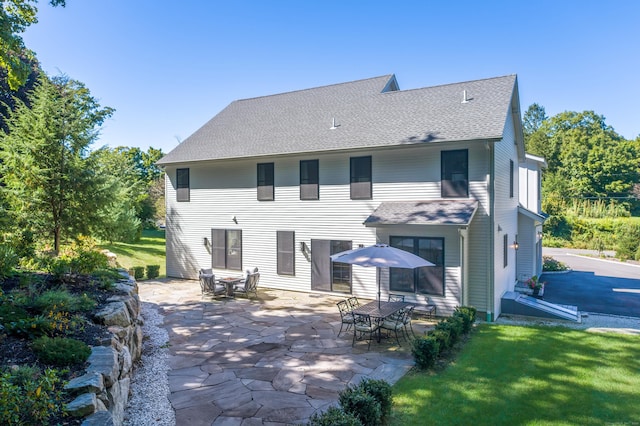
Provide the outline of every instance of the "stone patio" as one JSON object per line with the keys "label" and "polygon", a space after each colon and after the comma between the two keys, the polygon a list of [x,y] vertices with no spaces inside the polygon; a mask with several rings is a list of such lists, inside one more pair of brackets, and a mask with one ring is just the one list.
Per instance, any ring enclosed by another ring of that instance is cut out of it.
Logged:
{"label": "stone patio", "polygon": [[[312,414],[337,403],[338,393],[348,385],[358,383],[364,376],[396,383],[413,365],[409,342],[401,339],[401,348],[392,338],[372,343],[369,351],[365,340],[352,347],[352,330],[337,335],[341,325],[336,303],[343,298],[333,296],[259,288],[257,299],[201,297],[199,282],[186,279],[139,282],[140,300],[157,305],[170,339],[169,373],[170,401],[175,411],[177,425],[284,425],[305,423]],[[415,334],[420,334],[436,322],[422,319],[413,320]]]}

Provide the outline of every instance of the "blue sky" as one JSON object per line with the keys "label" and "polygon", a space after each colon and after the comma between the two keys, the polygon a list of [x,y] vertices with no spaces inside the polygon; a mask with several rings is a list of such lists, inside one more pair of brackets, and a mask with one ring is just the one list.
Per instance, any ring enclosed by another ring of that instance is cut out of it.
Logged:
{"label": "blue sky", "polygon": [[544,106],[549,117],[565,110],[592,110],[606,117],[607,123],[626,138],[633,139],[640,135],[640,2],[632,0],[591,1],[380,1],[180,0],[67,0],[67,8],[53,8],[44,0],[39,1],[39,21],[24,33],[25,45],[35,51],[45,71],[51,75],[63,73],[86,84],[101,104],[117,109],[113,117],[104,124],[101,137],[95,145],[154,147],[168,152],[234,100],[260,96],[395,73],[402,90],[512,74],[518,74],[522,112],[534,101]]}

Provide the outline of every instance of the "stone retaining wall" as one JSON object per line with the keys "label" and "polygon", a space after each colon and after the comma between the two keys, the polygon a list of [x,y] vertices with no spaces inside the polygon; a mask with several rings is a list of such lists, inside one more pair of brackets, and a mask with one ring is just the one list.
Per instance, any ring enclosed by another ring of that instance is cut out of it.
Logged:
{"label": "stone retaining wall", "polygon": [[116,284],[117,291],[108,299],[108,303],[95,315],[95,321],[108,327],[111,337],[103,342],[102,346],[93,346],[86,374],[70,381],[64,388],[78,395],[66,408],[73,417],[86,417],[82,425],[92,426],[97,425],[122,425],[128,399],[132,366],[141,356],[143,334],[137,283],[132,277],[124,273],[125,278]]}

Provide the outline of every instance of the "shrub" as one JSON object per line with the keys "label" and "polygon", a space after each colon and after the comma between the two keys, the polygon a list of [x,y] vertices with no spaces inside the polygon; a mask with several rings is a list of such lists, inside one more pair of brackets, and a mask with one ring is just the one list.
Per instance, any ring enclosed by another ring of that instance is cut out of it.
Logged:
{"label": "shrub", "polygon": [[384,380],[380,380],[365,378],[357,385],[357,388],[374,397],[375,399],[380,405],[383,423],[385,419],[387,419],[391,412],[392,404],[392,389],[390,384]]}
{"label": "shrub", "polygon": [[137,280],[139,280],[143,278],[145,269],[143,266],[135,266],[133,267],[134,273],[134,278]]}
{"label": "shrub", "polygon": [[462,334],[463,326],[462,320],[458,317],[449,317],[440,321],[435,327],[436,330],[443,330],[448,331],[450,336],[449,347],[454,345],[457,341],[460,335]]}
{"label": "shrub", "polygon": [[12,274],[15,267],[18,266],[19,260],[18,256],[13,248],[7,245],[0,245],[0,279],[4,279]]}
{"label": "shrub", "polygon": [[51,338],[44,336],[35,340],[32,344],[32,348],[40,360],[45,364],[61,366],[68,366],[85,362],[90,355],[91,351],[90,347],[84,343],[78,340],[69,338]]}
{"label": "shrub", "polygon": [[435,329],[430,331],[428,335],[434,337],[438,343],[439,354],[443,352],[447,349],[452,346],[450,332],[448,329]]}
{"label": "shrub", "polygon": [[20,320],[24,320],[30,317],[29,313],[24,309],[11,303],[4,303],[0,305],[0,324],[7,325],[13,322],[16,322]]}
{"label": "shrub", "polygon": [[160,265],[147,265],[146,270],[146,272],[147,278],[152,279],[157,278],[159,275]]}
{"label": "shrub", "polygon": [[462,320],[462,332],[466,334],[470,331],[473,324],[475,322],[477,310],[473,307],[462,306],[460,307],[456,307],[454,311],[454,316],[459,316]]}
{"label": "shrub", "polygon": [[52,331],[51,324],[47,317],[41,315],[21,319],[5,324],[5,329],[7,330],[8,334],[20,337],[25,337],[32,338],[45,335]]}
{"label": "shrub", "polygon": [[96,305],[96,301],[95,301],[85,294],[77,296],[70,293],[64,289],[59,289],[55,290],[48,290],[36,298],[33,305],[38,310],[43,313],[65,311],[73,313],[76,312],[86,312],[92,310]]}
{"label": "shrub", "polygon": [[568,269],[567,265],[555,259],[550,256],[543,256],[543,271],[547,272],[564,271]]}
{"label": "shrub", "polygon": [[48,369],[42,374],[30,367],[21,367],[14,371],[2,373],[0,379],[0,424],[9,426],[20,425],[48,424],[49,417],[56,415],[63,410],[59,402],[62,398],[59,373],[55,370]]}
{"label": "shrub", "polygon": [[418,368],[425,369],[429,368],[433,366],[440,352],[440,342],[436,336],[433,334],[415,339],[412,344],[412,353],[416,364]]}
{"label": "shrub", "polygon": [[380,404],[375,398],[374,396],[370,395],[357,387],[347,387],[346,389],[339,393],[339,402],[344,412],[349,413],[356,417],[363,424],[369,426],[380,425],[381,423],[382,414]]}
{"label": "shrub", "polygon": [[352,414],[344,412],[342,409],[335,407],[330,407],[329,409],[321,414],[313,414],[310,418],[307,424],[309,426],[363,426],[362,422]]}
{"label": "shrub", "polygon": [[96,283],[98,287],[104,290],[108,290],[112,288],[115,283],[119,280],[123,279],[123,277],[118,270],[108,268],[106,269],[99,269],[93,272],[92,276]]}

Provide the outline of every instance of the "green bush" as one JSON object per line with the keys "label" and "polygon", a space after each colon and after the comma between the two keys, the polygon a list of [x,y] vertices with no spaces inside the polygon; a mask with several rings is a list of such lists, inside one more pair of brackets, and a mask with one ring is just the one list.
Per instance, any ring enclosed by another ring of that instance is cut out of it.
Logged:
{"label": "green bush", "polygon": [[477,310],[473,307],[464,306],[460,306],[455,308],[453,315],[461,318],[462,322],[462,332],[466,334],[470,331],[475,321],[476,317]]}
{"label": "green bush", "polygon": [[559,261],[550,256],[543,256],[543,271],[547,272],[551,272],[562,271],[568,270],[568,266],[562,262]]}
{"label": "green bush", "polygon": [[622,260],[634,259],[639,248],[640,238],[640,225],[634,223],[620,222],[614,227],[616,250],[616,257]]}
{"label": "green bush", "polygon": [[139,280],[143,278],[145,269],[143,266],[135,266],[133,267],[134,273],[134,278],[137,280]]}
{"label": "green bush", "polygon": [[452,346],[452,342],[450,332],[448,329],[436,329],[429,331],[428,335],[434,337],[438,343],[439,354],[448,349]]}
{"label": "green bush", "polygon": [[450,336],[449,347],[453,346],[458,340],[460,335],[462,334],[463,326],[462,320],[458,317],[447,317],[439,322],[435,327],[436,330],[443,330],[448,331]]}
{"label": "green bush", "polygon": [[44,315],[40,315],[17,320],[4,325],[8,334],[20,337],[33,338],[51,333],[52,329],[51,322]]}
{"label": "green bush", "polygon": [[4,302],[6,303],[0,304],[0,324],[5,325],[22,320],[24,320],[30,317],[29,313],[25,309],[8,302]]}
{"label": "green bush", "polygon": [[68,366],[85,362],[91,354],[91,350],[89,346],[79,340],[68,338],[51,338],[44,336],[33,341],[32,348],[40,360],[44,363],[49,365]]}
{"label": "green bush", "polygon": [[364,378],[357,386],[357,388],[374,397],[375,399],[380,405],[383,424],[390,414],[392,406],[392,389],[390,384],[383,380]]}
{"label": "green bush", "polygon": [[70,293],[65,289],[58,289],[54,290],[49,290],[36,297],[36,298],[33,304],[34,308],[43,313],[66,311],[71,313],[80,312],[87,312],[92,310],[96,305],[96,301],[85,294],[78,296]]}
{"label": "green bush", "polygon": [[434,334],[416,338],[412,343],[412,353],[417,367],[421,369],[426,369],[432,367],[435,363],[440,352],[440,342]]}
{"label": "green bush", "polygon": [[98,269],[92,273],[92,277],[94,281],[98,288],[105,290],[109,290],[113,288],[114,284],[119,280],[125,278],[115,269],[107,268],[105,269]]}
{"label": "green bush", "polygon": [[372,426],[381,425],[382,413],[380,404],[375,397],[365,392],[361,389],[357,387],[347,387],[346,389],[339,393],[339,402],[345,413],[350,413],[359,420],[363,425]]}
{"label": "green bush", "polygon": [[0,245],[0,279],[3,279],[13,274],[13,270],[19,265],[19,259],[14,249],[7,245]]}
{"label": "green bush", "polygon": [[48,420],[62,411],[62,407],[60,403],[62,396],[59,373],[55,370],[48,369],[42,374],[30,367],[21,367],[12,372],[5,372],[0,375],[0,424],[8,426],[49,424]]}
{"label": "green bush", "polygon": [[311,416],[306,426],[363,426],[362,422],[352,414],[344,412],[342,409],[335,407],[331,407],[320,415],[316,413]]}
{"label": "green bush", "polygon": [[146,270],[146,274],[148,279],[153,279],[158,277],[159,275],[160,265],[147,265]]}

